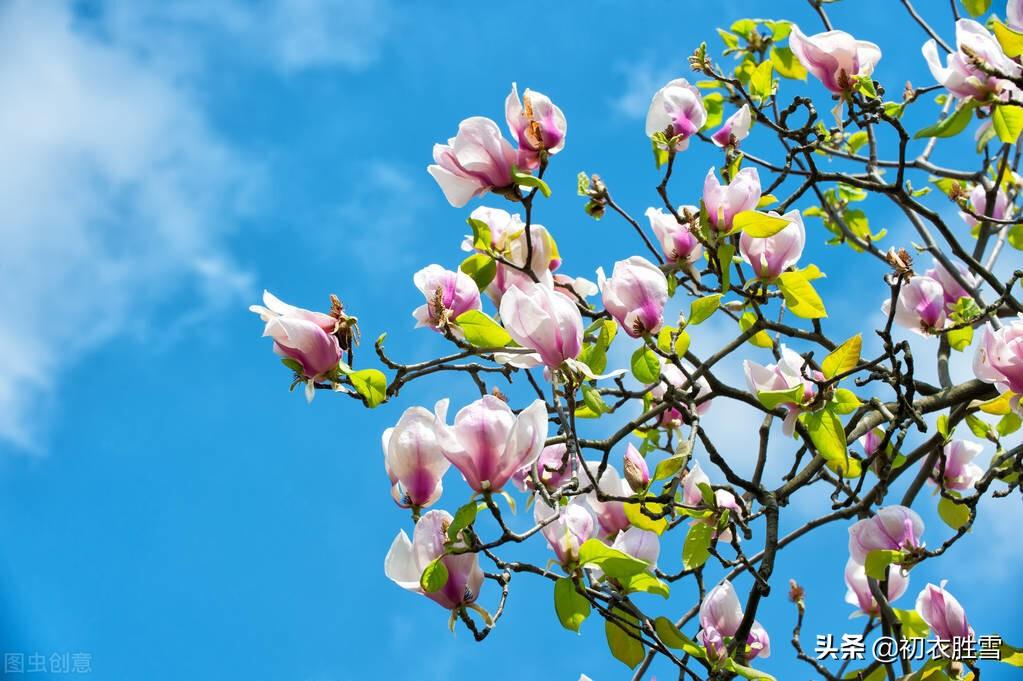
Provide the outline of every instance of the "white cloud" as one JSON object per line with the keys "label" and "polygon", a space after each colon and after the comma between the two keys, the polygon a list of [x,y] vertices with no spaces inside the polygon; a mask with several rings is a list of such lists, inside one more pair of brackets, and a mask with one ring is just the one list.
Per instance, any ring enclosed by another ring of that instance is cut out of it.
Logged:
{"label": "white cloud", "polygon": [[668,82],[673,79],[681,76],[676,70],[662,66],[657,67],[649,61],[618,66],[617,70],[624,76],[625,82],[622,93],[614,101],[614,105],[617,111],[628,118],[639,119],[644,118],[655,93]]}
{"label": "white cloud", "polygon": [[26,448],[39,448],[40,406],[51,395],[60,375],[84,353],[129,327],[144,327],[147,310],[174,290],[193,289],[207,305],[234,301],[252,287],[249,276],[225,254],[224,241],[243,204],[252,176],[232,151],[209,127],[185,87],[120,45],[81,31],[68,5],[60,3],[11,2],[0,11],[0,86],[5,102],[0,109],[0,234],[4,245],[0,252],[0,302],[6,317],[0,331],[0,437]]}

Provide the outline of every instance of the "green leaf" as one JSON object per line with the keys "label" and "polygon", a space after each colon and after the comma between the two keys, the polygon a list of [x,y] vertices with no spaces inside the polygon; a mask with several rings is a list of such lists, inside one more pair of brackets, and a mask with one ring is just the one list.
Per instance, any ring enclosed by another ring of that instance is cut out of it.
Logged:
{"label": "green leaf", "polygon": [[741,231],[750,237],[761,238],[766,238],[778,233],[790,224],[789,220],[782,217],[752,210],[738,212],[733,218],[733,231]]}
{"label": "green leaf", "polygon": [[473,279],[480,291],[484,291],[496,276],[497,270],[497,265],[493,258],[480,253],[472,254],[462,262],[459,269]]}
{"label": "green leaf", "polygon": [[583,384],[582,388],[583,400],[586,407],[597,416],[606,413],[609,409],[599,392],[596,388],[588,384]]}
{"label": "green leaf", "polygon": [[282,358],[280,362],[293,371],[297,374],[304,375],[304,369],[300,362],[291,358]]}
{"label": "green leaf", "polygon": [[769,60],[758,65],[753,71],[750,78],[750,94],[762,100],[768,99],[773,92],[773,62]]}
{"label": "green leaf", "polygon": [[970,512],[969,507],[964,504],[958,504],[953,501],[942,496],[938,503],[938,513],[942,520],[952,529],[957,530],[968,523],[970,519]]}
{"label": "green leaf", "polygon": [[586,541],[579,549],[579,561],[581,565],[594,565],[600,568],[605,574],[616,579],[626,580],[635,575],[646,571],[649,566],[646,562],[604,544],[601,540],[593,538]]}
{"label": "green leaf", "polygon": [[655,519],[648,516],[641,510],[643,508],[655,515],[663,513],[664,509],[663,505],[655,502],[624,502],[623,507],[626,517],[632,525],[641,529],[654,532],[659,535],[663,534],[668,524],[667,518],[663,517]]}
{"label": "green leaf", "polygon": [[438,591],[446,585],[449,575],[448,571],[442,560],[444,556],[440,556],[429,563],[424,570],[420,578],[420,586],[425,593],[433,593]]}
{"label": "green leaf", "polygon": [[866,674],[866,669],[862,670],[849,671],[844,674],[843,679],[851,681],[887,681],[887,675],[886,667],[882,665],[878,665],[871,673]]}
{"label": "green leaf", "polygon": [[632,356],[630,365],[633,375],[640,383],[647,384],[654,384],[659,380],[660,374],[660,365],[657,355],[649,349],[645,347],[641,347],[636,350]]}
{"label": "green leaf", "polygon": [[1012,247],[1018,250],[1023,250],[1023,225],[1013,225],[1008,232],[1007,239]]}
{"label": "green leaf", "polygon": [[970,14],[974,16],[980,16],[986,13],[990,9],[991,0],[962,0],[963,5]]}
{"label": "green leaf", "polygon": [[348,374],[349,379],[356,390],[366,401],[369,407],[374,408],[386,400],[386,391],[387,383],[385,375],[377,369],[363,369],[365,370],[354,371]]}
{"label": "green leaf", "polygon": [[[652,139],[652,151],[655,162],[655,167],[659,169],[668,161],[669,153],[664,144],[658,141],[658,139]],[[663,138],[663,134],[661,134],[661,138]]]}
{"label": "green leaf", "polygon": [[467,221],[473,232],[473,248],[480,251],[486,252],[490,252],[492,247],[492,234],[489,225],[481,220],[468,217]]}
{"label": "green leaf", "polygon": [[930,632],[929,626],[915,610],[908,610],[893,608],[893,611],[902,626],[902,636],[905,638],[926,638]]}
{"label": "green leaf", "polygon": [[864,131],[858,131],[849,136],[846,140],[846,143],[850,153],[856,153],[869,139],[868,134]]}
{"label": "green leaf", "polygon": [[735,247],[730,243],[725,242],[718,247],[717,253],[717,257],[720,268],[720,278],[721,290],[724,292],[729,289],[732,260],[735,251]]}
{"label": "green leaf", "polygon": [[717,31],[727,49],[736,49],[739,44],[739,36],[717,27]]}
{"label": "green leaf", "polygon": [[1017,431],[1023,425],[1023,421],[1015,412],[1010,412],[1002,417],[996,425],[995,428],[998,434],[1003,437],[1007,436]]}
{"label": "green leaf", "polygon": [[1015,667],[1023,667],[1023,648],[1017,648],[1009,645],[1003,642],[1000,647],[1000,661]]}
{"label": "green leaf", "polygon": [[484,312],[477,310],[468,310],[457,317],[455,321],[463,331],[466,341],[475,347],[490,348],[501,348],[507,346],[512,340],[509,334],[495,321]]}
{"label": "green leaf", "polygon": [[1008,26],[997,20],[992,20],[993,33],[1007,56],[1011,58],[1015,58],[1023,54],[1023,33],[1013,28]]}
{"label": "green leaf", "polygon": [[683,567],[688,570],[702,566],[710,558],[709,548],[712,540],[713,528],[709,523],[696,522],[691,525],[686,537],[683,548]]}
{"label": "green leaf", "polygon": [[706,654],[704,649],[686,636],[666,617],[660,616],[655,619],[654,624],[655,631],[659,639],[667,646],[675,649],[682,650],[688,655],[702,659],[706,659]]}
{"label": "green leaf", "polygon": [[805,418],[805,424],[815,447],[830,468],[845,477],[856,478],[862,474],[862,467],[857,459],[849,455],[847,448],[845,433],[841,421],[829,407],[819,411],[807,414]]}
{"label": "green leaf", "polygon": [[961,328],[955,329],[947,332],[947,337],[951,348],[957,351],[961,352],[970,346],[973,340],[974,330],[972,326],[966,326]]}
{"label": "green leaf", "polygon": [[774,409],[780,405],[789,403],[800,404],[803,402],[805,390],[801,383],[788,389],[772,391],[762,391],[757,394],[758,399],[767,409]]}
{"label": "green leaf", "polygon": [[938,416],[936,423],[938,432],[942,435],[944,442],[948,442],[950,438],[949,423],[947,414],[942,414]]}
{"label": "green leaf", "polygon": [[[619,607],[614,607],[611,614],[625,621],[621,624],[616,620],[609,619],[605,620],[605,632],[608,645],[613,656],[630,668],[634,668],[645,658],[645,650],[642,642],[632,636],[640,636],[637,618]],[[622,627],[629,627],[627,631]]]}
{"label": "green leaf", "polygon": [[1001,141],[1006,143],[1013,144],[1017,141],[1023,129],[1023,108],[1006,104],[1000,104],[995,106],[994,113],[992,119],[993,128]]}
{"label": "green leaf", "polygon": [[771,49],[770,58],[776,72],[781,76],[786,78],[805,81],[807,76],[807,71],[794,55],[788,47],[775,47]]}
{"label": "green leaf", "polygon": [[862,403],[856,395],[850,390],[844,388],[840,388],[835,391],[832,401],[833,408],[837,414],[850,414],[860,407]]}
{"label": "green leaf", "polygon": [[799,318],[813,319],[827,317],[827,312],[822,300],[808,279],[804,271],[783,272],[778,278],[777,283],[783,294],[789,310]]}
{"label": "green leaf", "polygon": [[972,414],[968,414],[966,417],[966,421],[968,426],[975,436],[986,439],[990,438],[991,429],[989,425],[982,419]]}
{"label": "green leaf", "polygon": [[868,576],[880,581],[884,580],[886,571],[889,565],[902,560],[902,555],[900,551],[894,550],[872,550],[867,555],[865,563],[865,571]]}
{"label": "green leaf", "polygon": [[673,456],[660,461],[655,468],[652,478],[655,481],[668,479],[674,477],[679,470],[685,465],[689,458],[686,454],[679,456]]}
{"label": "green leaf", "polygon": [[691,303],[689,317],[687,321],[687,325],[698,325],[710,317],[719,307],[722,294],[713,294],[697,299]]}
{"label": "green leaf", "polygon": [[555,582],[554,595],[555,610],[560,622],[564,628],[578,633],[582,623],[589,616],[591,609],[589,601],[578,592],[572,579],[563,576]]}
{"label": "green leaf", "polygon": [[727,658],[724,664],[725,668],[732,672],[752,681],[776,681],[775,677],[750,667],[738,664],[732,658]]}
{"label": "green leaf", "polygon": [[680,331],[674,343],[674,349],[675,353],[679,358],[684,357],[690,346],[691,339],[689,335],[686,331]]}
{"label": "green leaf", "polygon": [[[773,347],[773,342],[769,334],[762,329],[747,341],[756,347],[769,348]],[[739,320],[740,331],[745,332],[755,324],[757,317],[753,312],[744,312]]]}
{"label": "green leaf", "polygon": [[914,135],[914,139],[933,137],[945,138],[957,135],[964,130],[972,118],[972,112],[977,104],[971,100],[962,105],[955,111],[944,119],[933,125],[919,131]]}
{"label": "green leaf", "polygon": [[515,185],[530,188],[537,188],[544,197],[551,197],[551,191],[548,185],[540,178],[523,172],[513,166],[512,171],[512,178]]}
{"label": "green leaf", "polygon": [[449,541],[453,542],[457,541],[460,532],[466,528],[474,522],[477,516],[478,506],[476,501],[470,501],[457,510],[447,530],[447,536]]}
{"label": "green leaf", "polygon": [[825,377],[830,379],[837,375],[845,373],[855,368],[859,362],[862,345],[862,337],[859,333],[844,342],[824,359],[822,363],[822,371]]}
{"label": "green leaf", "polygon": [[661,596],[668,599],[670,595],[670,589],[668,585],[650,573],[640,573],[632,577],[622,584],[623,588],[629,593],[640,592],[649,593]]}
{"label": "green leaf", "polygon": [[707,117],[701,130],[705,130],[716,127],[722,123],[724,108],[723,97],[721,93],[713,92],[704,96],[703,101],[707,113]]}

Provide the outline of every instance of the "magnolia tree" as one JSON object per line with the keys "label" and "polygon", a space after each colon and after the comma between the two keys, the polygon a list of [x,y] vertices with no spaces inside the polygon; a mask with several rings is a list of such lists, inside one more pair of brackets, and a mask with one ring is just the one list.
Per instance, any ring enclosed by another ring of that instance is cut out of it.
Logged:
{"label": "magnolia tree", "polygon": [[[450,622],[482,641],[507,612],[513,582],[528,578],[549,581],[556,618],[574,632],[591,616],[600,617],[610,652],[642,678],[655,657],[677,666],[680,679],[770,678],[756,664],[788,646],[821,679],[979,678],[984,658],[1021,667],[1023,652],[1001,642],[941,584],[910,584],[914,567],[941,557],[977,523],[981,498],[1020,497],[1023,446],[1018,444],[1023,384],[1023,299],[1014,289],[1023,274],[995,264],[1023,247],[1023,221],[1015,219],[1023,129],[1023,1],[1009,2],[1004,20],[982,17],[989,2],[942,5],[957,42],[947,45],[907,0],[907,27],[929,35],[920,52],[936,82],[904,85],[886,67],[878,46],[832,27],[821,0],[811,0],[824,32],[780,20],[744,19],[719,32],[725,46],[720,59],[704,43],[688,58],[694,76],[672,80],[652,95],[645,127],[661,177],[643,221],[617,202],[599,175],[578,176],[586,214],[597,221],[610,213],[636,235],[635,247],[592,281],[570,275],[551,231],[536,222],[551,191],[543,176],[567,142],[567,117],[549,96],[513,86],[505,102],[506,129],[487,117],[467,117],[447,143],[435,145],[429,172],[454,210],[481,201],[469,214],[464,260],[426,266],[411,277],[424,302],[411,313],[422,333],[437,333],[452,347],[444,356],[405,365],[387,353],[380,335],[371,368],[355,368],[358,325],[336,296],[325,313],[292,307],[268,293],[254,310],[307,398],[328,389],[375,409],[427,375],[473,382],[480,399],[453,405],[441,394],[434,407],[409,407],[381,437],[392,501],[411,512],[409,528],[398,531],[384,562],[388,578],[450,611]],[[805,591],[774,570],[778,553],[831,523],[848,527],[847,602],[867,619],[865,631],[895,651],[841,666],[801,643]],[[852,336],[830,333],[826,305],[814,285],[825,273],[808,261],[807,247],[824,241],[851,259],[877,259],[887,273],[863,284],[861,320],[884,319]],[[756,463],[747,477],[700,423],[711,410],[729,411],[739,402],[762,416],[743,423]],[[884,244],[859,205],[867,198],[894,206],[916,233],[904,244]],[[720,165],[708,169],[702,187],[673,184],[672,171],[694,144],[717,146]],[[781,587],[794,603],[794,631],[769,631],[756,619],[764,598]],[[778,530],[791,499],[811,487],[826,490],[818,515],[785,534]],[[937,146],[970,128],[977,152],[950,168],[931,161]],[[734,335],[708,355],[696,355],[689,346],[711,316],[734,327]],[[972,379],[955,384],[948,366],[958,352],[972,355]],[[720,368],[741,362],[745,385],[723,381]],[[769,447],[788,472],[774,480],[765,474]],[[925,528],[919,506],[935,507],[944,525]],[[786,95],[790,80],[807,80],[812,97]],[[911,107],[934,123],[918,130],[904,122]],[[751,135],[776,153],[756,157],[745,148]],[[525,543],[545,546],[547,560],[528,562]],[[659,550],[670,533],[680,534],[681,553]],[[696,600],[669,599],[687,581]],[[864,355],[864,337],[876,337],[880,352]],[[921,640],[933,642],[925,656],[908,654]],[[509,514],[528,508],[528,530]],[[629,357],[628,367],[613,366],[612,357]],[[665,318],[670,304],[684,314]]]}

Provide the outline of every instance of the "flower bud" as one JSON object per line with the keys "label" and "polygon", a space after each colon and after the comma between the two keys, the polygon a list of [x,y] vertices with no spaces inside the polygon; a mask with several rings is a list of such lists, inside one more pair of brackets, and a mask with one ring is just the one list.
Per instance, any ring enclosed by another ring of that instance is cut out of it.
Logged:
{"label": "flower bud", "polygon": [[901,505],[894,505],[879,509],[874,516],[857,522],[849,528],[849,548],[852,559],[861,564],[865,563],[867,555],[874,550],[900,550],[920,547],[924,525],[919,515],[911,509]]}
{"label": "flower bud", "polygon": [[393,428],[386,429],[382,436],[385,468],[392,482],[392,497],[402,507],[424,508],[432,505],[440,498],[443,488],[441,479],[450,466],[442,451],[436,429],[438,419],[443,422],[447,407],[447,399],[437,402],[436,415],[421,407],[415,406],[407,409]]}
{"label": "flower bud", "polygon": [[634,256],[615,264],[611,279],[607,279],[602,268],[598,270],[598,285],[606,309],[618,322],[626,333],[634,338],[657,332],[662,325],[664,308],[668,295],[666,275],[659,268],[640,256]]}
{"label": "flower bud", "polygon": [[694,232],[698,227],[697,221],[698,209],[694,206],[680,206],[678,210],[680,216],[693,216],[690,220],[680,224],[674,215],[669,215],[659,208],[648,208],[645,214],[661,246],[666,259],[672,263],[694,263],[700,258],[703,249]]}
{"label": "flower bud", "polygon": [[[969,205],[973,213],[982,217],[988,217],[998,220],[1004,220],[1011,216],[1011,207],[1006,192],[1000,187],[996,190],[993,210],[989,212],[987,206],[987,191],[982,184],[977,184],[969,191]],[[973,227],[979,224],[978,218],[964,211],[960,211],[960,215],[966,224]]]}
{"label": "flower bud", "polygon": [[[739,250],[744,260],[749,263],[759,279],[766,281],[773,281],[783,272],[797,263],[802,254],[805,243],[805,229],[799,210],[793,210],[782,216],[790,223],[772,236],[760,238],[751,236],[745,232],[740,235]],[[769,215],[779,217],[776,212],[770,211]]]}
{"label": "flower bud", "polygon": [[[737,632],[743,619],[743,611],[737,595],[730,581],[724,580],[709,591],[700,606],[699,619],[701,630],[698,635],[698,639],[712,659],[722,659],[728,656],[725,638],[733,637]],[[765,658],[770,656],[770,642],[767,633],[759,623],[754,621],[747,640],[748,651],[747,660],[759,657]]]}
{"label": "flower bud", "polygon": [[562,566],[568,566],[578,561],[580,546],[594,536],[595,525],[592,514],[574,497],[567,505],[553,508],[544,500],[538,497],[534,506],[534,519],[537,524],[543,523],[555,516],[558,517],[544,526],[541,531]]}
{"label": "flower bud", "polygon": [[966,614],[961,604],[944,587],[948,580],[942,580],[939,586],[929,583],[919,594],[916,603],[916,611],[931,629],[933,637],[947,641],[958,638],[963,639],[974,639],[974,631],[967,621]]}
{"label": "flower bud", "polygon": [[[897,300],[894,321],[901,326],[926,337],[944,328],[947,323],[945,308],[945,291],[939,282],[927,276],[914,276],[901,286]],[[881,308],[886,317],[890,311],[890,298],[883,301]]]}
{"label": "flower bud", "polygon": [[953,440],[944,446],[943,450],[945,462],[943,472],[939,462],[934,466],[931,481],[935,483],[940,476],[943,480],[943,484],[946,489],[961,491],[971,488],[983,475],[983,469],[972,461],[984,449],[982,444],[965,440]]}
{"label": "flower bud", "polygon": [[650,473],[646,460],[633,445],[629,443],[624,457],[623,468],[624,477],[634,492],[640,492],[645,490],[650,481]]}
{"label": "flower bud", "polygon": [[735,215],[741,212],[755,209],[761,199],[761,187],[758,173],[755,168],[747,168],[738,172],[727,185],[721,185],[713,167],[706,176],[703,191],[703,201],[709,223],[716,231],[726,233],[732,229],[732,223]]}

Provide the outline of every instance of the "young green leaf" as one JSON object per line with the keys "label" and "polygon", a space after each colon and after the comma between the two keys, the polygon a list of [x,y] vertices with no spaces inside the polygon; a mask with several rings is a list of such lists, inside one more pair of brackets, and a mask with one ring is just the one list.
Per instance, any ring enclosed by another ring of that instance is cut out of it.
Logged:
{"label": "young green leaf", "polygon": [[821,366],[824,376],[829,379],[837,375],[845,373],[855,368],[859,361],[862,345],[862,337],[859,333],[844,342],[824,359]]}
{"label": "young green leaf", "polygon": [[356,391],[363,397],[370,408],[374,408],[386,400],[387,379],[383,373],[375,369],[364,369],[349,373],[348,377]]}
{"label": "young green leaf", "polygon": [[995,106],[994,112],[992,116],[992,122],[993,128],[1001,141],[1010,144],[1015,144],[1023,130],[1023,108],[1006,104],[1000,104]]}
{"label": "young green leaf", "polygon": [[476,253],[465,259],[460,265],[459,269],[473,279],[480,291],[484,291],[496,276],[497,266],[493,258],[480,253]]}
{"label": "young green leaf", "polygon": [[771,49],[770,57],[775,71],[781,76],[786,78],[805,81],[807,76],[807,72],[805,68],[795,57],[790,48],[786,47],[775,47]]}
{"label": "young green leaf", "polygon": [[702,566],[710,556],[709,549],[712,538],[713,528],[709,523],[696,522],[691,525],[686,537],[683,548],[683,567],[688,570]]}
{"label": "young green leaf", "polygon": [[654,532],[659,535],[663,533],[667,527],[668,522],[666,517],[656,518],[652,518],[646,515],[642,509],[645,509],[652,514],[657,515],[663,513],[663,505],[655,502],[625,502],[623,506],[625,514],[631,525],[641,529]]}
{"label": "young green leaf", "polygon": [[821,298],[809,281],[807,274],[803,271],[783,272],[778,278],[777,283],[783,294],[789,310],[799,318],[813,319],[827,317],[827,311]]}
{"label": "young green leaf", "polygon": [[447,534],[449,541],[457,541],[459,533],[474,522],[477,516],[478,508],[476,501],[470,501],[457,510],[447,530]]}
{"label": "young green leaf", "polygon": [[964,504],[959,504],[942,496],[938,503],[938,513],[942,520],[953,530],[957,530],[967,524],[970,519],[970,512],[969,507]]}
{"label": "young green leaf", "polygon": [[595,565],[605,572],[609,576],[618,579],[629,579],[634,575],[646,571],[649,566],[646,562],[610,547],[598,539],[589,539],[579,547],[579,562],[583,565]]}
{"label": "young green leaf", "polygon": [[901,552],[896,550],[873,550],[868,553],[865,563],[865,571],[868,576],[880,581],[885,578],[886,568],[893,563],[901,560],[902,556]]}
{"label": "young green leaf", "polygon": [[619,607],[613,607],[612,612],[613,619],[605,619],[605,632],[608,645],[613,656],[630,668],[635,668],[643,659],[645,655],[644,645],[638,638],[641,634],[636,617]]}
{"label": "young green leaf", "polygon": [[692,302],[690,308],[690,313],[686,324],[693,325],[698,325],[710,317],[719,307],[722,294],[712,294],[698,299]]}
{"label": "young green leaf", "polygon": [[955,112],[933,125],[919,131],[914,135],[915,139],[934,137],[945,138],[957,135],[964,130],[972,118],[972,113],[976,103],[971,100],[961,105]]}
{"label": "young green leaf", "polygon": [[510,335],[495,321],[484,312],[477,310],[468,310],[457,317],[455,321],[463,331],[466,341],[475,347],[490,348],[499,348],[507,346],[511,341]]}
{"label": "young green leaf", "polygon": [[420,578],[420,586],[424,592],[429,593],[437,592],[445,586],[448,580],[449,574],[447,569],[442,560],[443,556],[440,556],[429,563],[424,570]]}
{"label": "young green leaf", "polygon": [[751,237],[758,238],[766,238],[778,233],[791,223],[781,216],[774,216],[754,210],[748,210],[737,213],[733,220],[733,231],[741,231]]}
{"label": "young green leaf", "polygon": [[563,576],[555,582],[554,595],[554,601],[556,613],[560,622],[564,628],[578,633],[582,623],[589,616],[591,609],[589,601],[578,592],[572,579]]}
{"label": "young green leaf", "polygon": [[1015,58],[1023,55],[1023,33],[1013,28],[1006,25],[997,19],[992,21],[993,33],[1007,56],[1011,58]]}
{"label": "young green leaf", "polygon": [[640,383],[647,384],[652,384],[658,381],[660,374],[660,364],[657,355],[645,347],[641,347],[636,350],[632,356],[630,365],[633,375]]}

